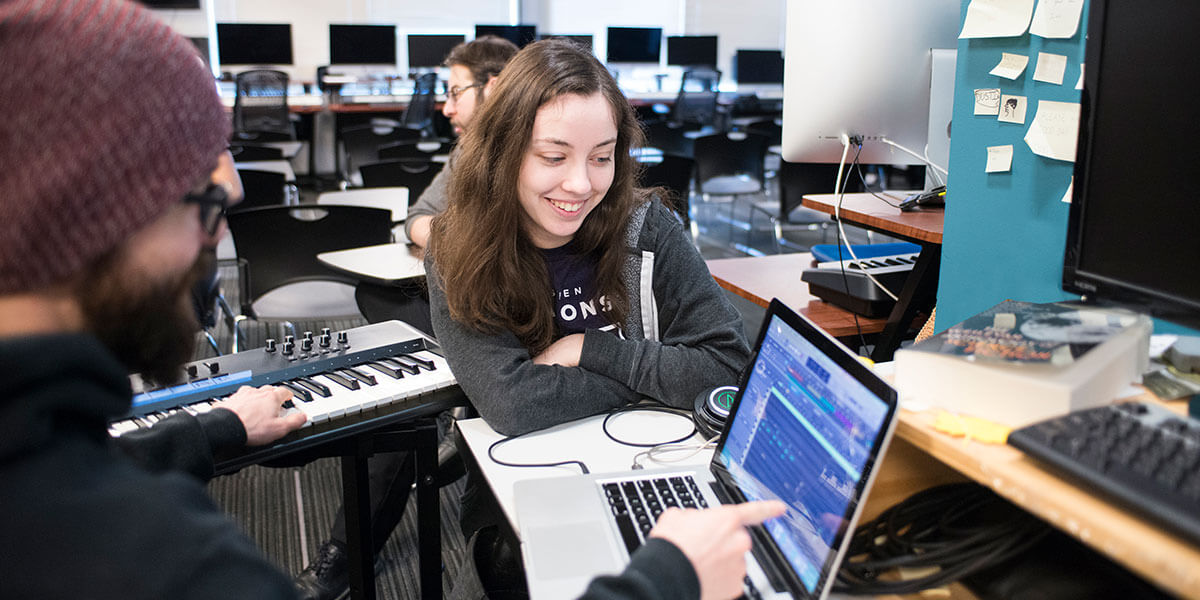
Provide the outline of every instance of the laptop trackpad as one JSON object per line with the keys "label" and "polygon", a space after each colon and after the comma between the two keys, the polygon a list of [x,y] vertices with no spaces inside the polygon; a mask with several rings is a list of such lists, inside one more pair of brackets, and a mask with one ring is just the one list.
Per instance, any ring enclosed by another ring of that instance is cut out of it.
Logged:
{"label": "laptop trackpad", "polygon": [[[533,569],[539,579],[567,578],[606,572],[619,572],[621,566],[603,542],[609,534],[604,525],[595,521],[536,527],[525,534],[530,542],[525,545],[525,550],[531,553],[530,560]],[[589,540],[593,543],[581,543]]]}

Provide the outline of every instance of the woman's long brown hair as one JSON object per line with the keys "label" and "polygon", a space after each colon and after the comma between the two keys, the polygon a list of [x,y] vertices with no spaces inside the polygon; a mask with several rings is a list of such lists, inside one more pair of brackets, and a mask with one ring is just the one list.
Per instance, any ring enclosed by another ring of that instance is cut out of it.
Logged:
{"label": "woman's long brown hair", "polygon": [[578,251],[596,258],[597,292],[604,296],[609,321],[622,327],[629,312],[629,296],[621,271],[628,252],[624,238],[626,222],[646,193],[634,188],[639,168],[629,151],[642,145],[644,136],[633,110],[607,69],[590,53],[567,41],[548,40],[528,45],[507,64],[461,141],[449,187],[449,209],[432,221],[430,251],[443,284],[451,318],[487,335],[509,330],[535,355],[555,341],[554,294],[540,249],[534,246],[523,227],[523,211],[517,195],[518,176],[529,146],[538,109],[560,96],[601,94],[610,105],[618,134],[614,155],[614,179],[605,197],[588,215],[573,239]]}

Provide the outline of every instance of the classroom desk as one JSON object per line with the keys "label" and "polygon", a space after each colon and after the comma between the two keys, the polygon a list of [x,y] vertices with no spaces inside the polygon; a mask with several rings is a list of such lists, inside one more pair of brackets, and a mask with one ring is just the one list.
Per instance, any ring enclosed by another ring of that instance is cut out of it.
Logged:
{"label": "classroom desk", "polygon": [[835,338],[842,338],[862,334],[875,334],[884,330],[885,320],[860,316],[817,298],[809,293],[808,285],[800,279],[802,271],[811,266],[812,258],[808,252],[765,256],[713,259],[706,261],[710,272],[720,286],[764,308],[768,306],[771,299],[777,297],[792,309],[804,315]]}
{"label": "classroom desk", "polygon": [[423,249],[403,243],[391,243],[322,253],[316,255],[319,261],[333,269],[363,280],[383,285],[399,285],[404,282],[425,277]]}
{"label": "classroom desk", "polygon": [[[871,193],[845,194],[842,200],[840,212],[836,210],[839,196],[834,194],[806,195],[802,198],[802,206],[832,215],[837,212],[844,222],[918,244],[922,248],[914,267],[899,295],[899,299],[889,316],[871,358],[877,362],[889,361],[918,312],[928,312],[935,304],[940,260],[944,214],[944,209],[926,209],[904,213]],[[889,197],[890,202],[897,205],[903,198]]]}

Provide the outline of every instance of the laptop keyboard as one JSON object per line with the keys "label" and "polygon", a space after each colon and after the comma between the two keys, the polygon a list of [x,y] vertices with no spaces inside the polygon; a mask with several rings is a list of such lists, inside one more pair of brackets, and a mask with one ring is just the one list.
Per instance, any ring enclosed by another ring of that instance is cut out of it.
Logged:
{"label": "laptop keyboard", "polygon": [[691,475],[676,476],[605,482],[601,484],[624,542],[630,555],[642,545],[661,513],[669,507],[694,508],[704,508],[708,505]]}

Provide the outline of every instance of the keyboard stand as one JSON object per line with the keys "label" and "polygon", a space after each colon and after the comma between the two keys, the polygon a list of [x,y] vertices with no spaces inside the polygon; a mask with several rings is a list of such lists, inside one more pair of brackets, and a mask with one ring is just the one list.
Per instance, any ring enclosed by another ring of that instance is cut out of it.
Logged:
{"label": "keyboard stand", "polygon": [[427,599],[442,598],[439,490],[434,476],[437,466],[437,431],[435,419],[425,418],[399,426],[393,430],[356,436],[348,441],[341,462],[349,563],[350,597],[356,600],[374,600],[376,596],[374,573],[374,548],[370,508],[368,458],[374,453],[406,450],[414,452],[416,485],[419,578],[421,597]]}

